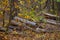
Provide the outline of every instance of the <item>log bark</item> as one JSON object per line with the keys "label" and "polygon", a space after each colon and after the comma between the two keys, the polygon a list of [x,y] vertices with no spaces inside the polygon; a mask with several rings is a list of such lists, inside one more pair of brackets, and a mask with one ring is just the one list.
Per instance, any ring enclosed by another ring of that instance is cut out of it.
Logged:
{"label": "log bark", "polygon": [[[38,28],[39,27],[35,28],[35,29],[30,27],[24,24],[28,23],[28,24],[36,26],[37,23],[29,21],[30,20],[22,19],[24,18],[15,17],[15,19],[17,19],[23,22],[24,23],[23,26],[30,30],[32,30],[36,32],[40,32],[41,31],[45,32],[49,32],[49,30]],[[56,21],[49,19],[47,19],[47,23],[53,24],[57,25],[57,23]],[[12,19],[11,24],[17,25],[17,27],[20,23],[21,22],[17,22],[13,20]],[[0,28],[0,30],[6,31],[5,30],[4,28]],[[58,23],[59,26],[60,24],[60,23]],[[11,28],[12,27],[8,28],[11,29]],[[14,26],[13,28],[15,28]],[[27,22],[26,23],[26,21],[27,21]],[[60,30],[59,29],[59,31],[60,31]]]}
{"label": "log bark", "polygon": [[5,32],[6,30],[4,27],[0,27],[0,30],[1,32]]}
{"label": "log bark", "polygon": [[[13,19],[17,19],[22,22],[25,23],[36,26],[37,23],[33,22],[30,21],[22,18],[16,17]],[[60,25],[60,23],[54,20],[48,19],[46,19],[46,22],[51,24],[58,25],[56,24]]]}
{"label": "log bark", "polygon": [[51,17],[55,17],[55,18],[60,16],[56,15],[53,15],[53,14],[42,11],[43,14]]}
{"label": "log bark", "polygon": [[17,19],[24,23],[29,24],[34,26],[35,24],[36,26],[36,23],[25,19],[21,18],[16,16],[16,17],[13,18],[16,19]]}
{"label": "log bark", "polygon": [[54,20],[48,19],[46,19],[46,22],[52,24],[56,25],[60,25],[60,23]]}
{"label": "log bark", "polygon": [[[47,13],[47,12],[42,12],[46,19],[47,18],[47,19],[57,20],[57,21],[60,20],[60,16],[58,16],[58,14],[57,15],[54,15],[50,13]],[[57,19],[58,19],[58,20]]]}
{"label": "log bark", "polygon": [[[23,22],[23,27],[25,27],[29,30],[31,30],[35,32],[36,32],[40,33],[38,32],[43,31],[44,33],[45,29],[41,29],[40,27],[39,30],[37,26],[37,28],[32,28],[28,26],[24,23]],[[14,19],[11,23],[13,24],[11,25],[19,25],[19,22],[15,22]],[[34,26],[36,26],[35,24]]]}
{"label": "log bark", "polygon": [[[43,32],[49,32],[60,31],[60,28],[59,30],[57,29],[58,30],[52,29],[54,30],[49,29],[51,30],[39,28],[38,27],[36,28],[35,29],[28,26],[24,24],[23,23],[24,27],[26,27],[28,29],[38,33]],[[56,23],[51,21],[51,23],[50,20],[47,22],[54,24],[56,24]],[[16,24],[19,25],[19,23]],[[15,22],[14,21],[14,23],[15,23]]]}

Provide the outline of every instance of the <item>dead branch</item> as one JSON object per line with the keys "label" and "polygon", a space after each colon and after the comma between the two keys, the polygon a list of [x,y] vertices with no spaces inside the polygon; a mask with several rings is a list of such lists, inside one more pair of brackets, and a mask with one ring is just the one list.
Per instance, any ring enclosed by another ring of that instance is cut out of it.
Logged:
{"label": "dead branch", "polygon": [[49,19],[46,19],[46,22],[52,24],[56,25],[60,25],[60,23],[57,22],[57,21]]}
{"label": "dead branch", "polygon": [[58,17],[59,17],[59,16],[51,14],[52,13],[47,13],[43,11],[42,12],[43,14],[51,17],[56,17],[54,18]]}

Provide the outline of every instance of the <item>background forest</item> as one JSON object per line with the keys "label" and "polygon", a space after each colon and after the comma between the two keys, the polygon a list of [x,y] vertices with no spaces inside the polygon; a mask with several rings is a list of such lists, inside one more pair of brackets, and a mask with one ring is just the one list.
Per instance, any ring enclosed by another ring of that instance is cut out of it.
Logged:
{"label": "background forest", "polygon": [[60,1],[50,0],[0,0],[0,39],[3,40],[60,40],[60,26],[59,28],[60,24],[60,13],[58,9],[59,9],[57,3]]}

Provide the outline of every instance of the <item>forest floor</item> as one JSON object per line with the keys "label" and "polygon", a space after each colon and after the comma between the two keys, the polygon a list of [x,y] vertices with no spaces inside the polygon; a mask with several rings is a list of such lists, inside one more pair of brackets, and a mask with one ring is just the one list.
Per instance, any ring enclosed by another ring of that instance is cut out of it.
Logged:
{"label": "forest floor", "polygon": [[[0,40],[60,40],[60,32],[55,32],[49,33],[47,32],[43,33],[45,32],[37,33],[30,30],[26,30],[24,31],[28,34],[25,35],[21,34],[23,35],[13,34],[5,34],[4,32],[0,32]],[[55,28],[57,26],[53,25],[47,24],[47,26]]]}

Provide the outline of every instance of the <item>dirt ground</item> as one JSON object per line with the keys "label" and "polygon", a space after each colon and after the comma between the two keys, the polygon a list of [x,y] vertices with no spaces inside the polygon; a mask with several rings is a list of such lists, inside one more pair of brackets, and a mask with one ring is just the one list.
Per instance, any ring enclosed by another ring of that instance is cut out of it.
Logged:
{"label": "dirt ground", "polygon": [[[34,32],[30,30],[25,30],[24,32],[27,34],[20,34],[22,35],[14,34],[10,34],[12,33],[8,34],[4,33],[5,32],[0,32],[0,40],[60,40],[60,32],[56,32],[48,33],[47,32],[43,33],[44,32],[38,33]],[[49,24],[43,25],[45,24],[42,24],[43,28],[46,28],[47,27],[47,29],[50,28],[56,29],[57,26]],[[44,27],[45,25],[46,27]],[[41,25],[41,24],[40,23],[40,25]]]}
{"label": "dirt ground", "polygon": [[29,30],[25,31],[27,32],[27,36],[21,35],[17,35],[13,34],[15,35],[11,34],[7,34],[0,32],[0,40],[60,40],[60,32],[47,33],[42,33],[42,32],[38,34],[38,33],[33,32]]}

